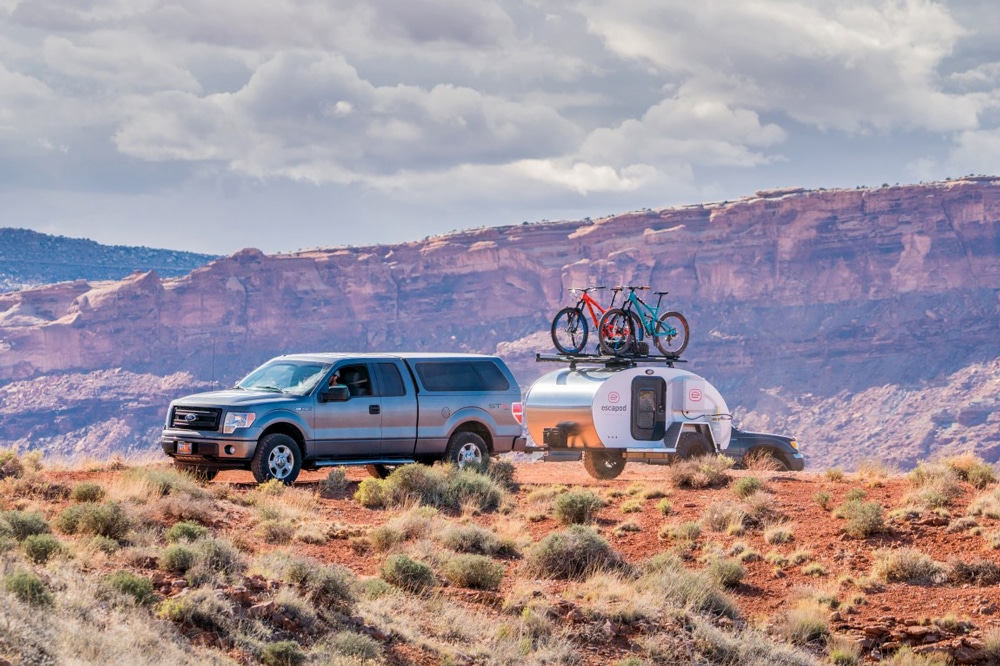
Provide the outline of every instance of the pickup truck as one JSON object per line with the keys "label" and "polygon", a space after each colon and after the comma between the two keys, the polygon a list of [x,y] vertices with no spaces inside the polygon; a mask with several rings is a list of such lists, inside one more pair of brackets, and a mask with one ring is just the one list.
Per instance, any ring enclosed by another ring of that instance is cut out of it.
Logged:
{"label": "pickup truck", "polygon": [[493,454],[525,449],[525,439],[511,409],[520,399],[520,390],[508,367],[498,357],[470,354],[367,354],[313,353],[281,356],[264,363],[230,389],[186,396],[170,403],[161,440],[162,450],[182,469],[211,480],[222,469],[249,469],[258,483],[273,479],[292,484],[302,469],[311,470],[334,465],[364,465],[372,475],[383,477],[399,464],[441,461],[485,468]]}

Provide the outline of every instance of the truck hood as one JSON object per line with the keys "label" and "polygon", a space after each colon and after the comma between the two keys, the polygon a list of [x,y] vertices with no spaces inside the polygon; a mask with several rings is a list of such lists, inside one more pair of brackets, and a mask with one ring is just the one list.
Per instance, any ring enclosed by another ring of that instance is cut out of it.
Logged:
{"label": "truck hood", "polygon": [[746,442],[757,440],[760,441],[779,441],[787,444],[791,442],[794,438],[786,436],[769,433],[764,433],[752,432],[733,427],[732,430],[732,436]]}
{"label": "truck hood", "polygon": [[225,390],[193,394],[175,400],[170,404],[175,405],[217,407],[253,407],[267,405],[267,406],[294,403],[302,401],[305,397],[293,395],[276,393],[268,391],[242,390]]}

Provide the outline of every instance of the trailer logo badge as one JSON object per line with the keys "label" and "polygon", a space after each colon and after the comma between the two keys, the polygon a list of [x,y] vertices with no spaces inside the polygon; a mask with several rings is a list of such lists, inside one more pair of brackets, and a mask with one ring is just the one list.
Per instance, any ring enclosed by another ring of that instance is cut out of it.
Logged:
{"label": "trailer logo badge", "polygon": [[701,401],[702,397],[702,392],[700,389],[694,388],[689,391],[689,400],[692,402],[697,402]]}
{"label": "trailer logo badge", "polygon": [[610,403],[618,403],[620,400],[620,394],[613,391],[609,393],[607,398]]}

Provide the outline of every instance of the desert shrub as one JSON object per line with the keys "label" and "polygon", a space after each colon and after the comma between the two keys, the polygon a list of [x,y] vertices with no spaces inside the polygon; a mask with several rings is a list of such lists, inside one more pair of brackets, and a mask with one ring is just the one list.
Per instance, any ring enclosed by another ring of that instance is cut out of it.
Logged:
{"label": "desert shrub", "polygon": [[76,502],[98,502],[105,498],[106,492],[102,486],[93,482],[81,482],[73,487],[70,493],[70,499]]}
{"label": "desert shrub", "polygon": [[620,510],[624,513],[636,513],[642,511],[642,503],[637,500],[630,500],[625,502],[621,505]]}
{"label": "desert shrub", "polygon": [[617,525],[612,532],[616,537],[620,537],[630,533],[637,533],[642,531],[641,526],[632,521],[626,521]]}
{"label": "desert shrub", "polygon": [[822,576],[826,575],[826,570],[821,564],[817,563],[812,563],[802,568],[802,574],[809,576]]}
{"label": "desert shrub", "polygon": [[794,565],[800,565],[813,559],[813,554],[811,551],[804,549],[799,549],[789,554],[789,561]]}
{"label": "desert shrub", "polygon": [[25,570],[18,570],[6,575],[4,579],[4,585],[7,591],[23,602],[33,606],[44,607],[54,606],[54,597],[43,581],[34,574]]}
{"label": "desert shrub", "polygon": [[105,578],[104,583],[108,588],[118,593],[132,598],[137,605],[144,606],[152,604],[156,599],[156,594],[151,581],[146,578],[127,571],[118,571]]}
{"label": "desert shrub", "polygon": [[85,534],[98,535],[121,541],[131,527],[131,522],[121,504],[114,502],[105,504],[87,503],[70,506],[59,514],[56,521],[56,525],[59,530],[67,534]]}
{"label": "desert shrub", "polygon": [[747,517],[744,511],[738,506],[731,502],[715,502],[706,508],[702,515],[702,523],[707,529],[717,532],[724,532],[736,535],[742,534],[745,527]]}
{"label": "desert shrub", "polygon": [[323,497],[335,497],[346,491],[350,487],[350,482],[347,478],[345,469],[342,467],[335,467],[331,469],[326,477],[320,481],[319,486],[320,495]]}
{"label": "desert shrub", "polygon": [[880,487],[895,471],[885,461],[877,459],[864,459],[858,465],[857,476],[864,480],[869,487]]}
{"label": "desert shrub", "polygon": [[970,515],[983,516],[989,518],[996,519],[1000,519],[1000,488],[996,488],[989,492],[981,493],[971,501],[966,512]]}
{"label": "desert shrub", "polygon": [[447,559],[442,568],[442,575],[453,585],[465,588],[488,590],[498,590],[505,573],[504,567],[486,556],[474,554],[459,554]]}
{"label": "desert shrub", "polygon": [[262,520],[257,527],[257,533],[264,542],[271,544],[286,544],[291,541],[295,533],[295,526],[289,522],[278,519]]}
{"label": "desert shrub", "polygon": [[168,541],[173,542],[179,542],[181,541],[192,542],[202,538],[208,535],[209,530],[200,524],[188,521],[180,521],[171,526],[167,531],[165,535]]}
{"label": "desert shrub", "polygon": [[779,569],[783,568],[789,565],[790,562],[789,557],[775,550],[773,550],[764,555],[764,560],[771,564],[775,567]]}
{"label": "desert shrub", "polygon": [[765,542],[772,545],[789,543],[793,538],[792,530],[786,525],[775,525],[765,529],[764,534],[764,538]]}
{"label": "desert shrub", "polygon": [[446,479],[443,499],[439,505],[458,509],[464,507],[471,507],[480,511],[495,511],[500,505],[505,495],[505,491],[502,485],[493,476],[470,469],[451,468]]}
{"label": "desert shrub", "polygon": [[285,640],[266,644],[262,650],[261,661],[266,666],[297,666],[306,662],[306,655],[301,649],[297,642],[290,640]]}
{"label": "desert shrub", "polygon": [[664,498],[655,504],[655,509],[665,516],[670,514],[672,510],[672,503],[668,498]]}
{"label": "desert shrub", "polygon": [[174,468],[165,469],[151,468],[134,468],[125,473],[126,479],[145,483],[155,495],[164,496],[175,494],[186,494],[192,497],[203,497],[208,494],[198,483],[194,477],[184,472]]}
{"label": "desert shrub", "polygon": [[604,505],[603,500],[593,492],[585,490],[575,490],[558,495],[553,502],[553,510],[556,519],[564,525],[585,524],[592,522],[596,514]]}
{"label": "desert shrub", "polygon": [[941,581],[944,576],[944,567],[929,556],[913,548],[902,548],[898,549],[879,549],[873,553],[875,560],[872,569],[872,574],[876,579],[886,582],[900,582],[914,584],[934,584]]}
{"label": "desert shrub", "polygon": [[766,449],[759,449],[748,452],[742,462],[742,466],[748,470],[763,472],[771,472],[783,470],[785,466]]}
{"label": "desert shrub", "polygon": [[25,538],[22,543],[25,554],[28,559],[34,563],[39,564],[44,564],[53,556],[59,553],[62,549],[61,543],[52,534],[34,534]]}
{"label": "desert shrub", "polygon": [[885,527],[882,506],[876,502],[866,502],[859,499],[848,501],[836,508],[834,512],[834,516],[848,520],[843,530],[847,535],[857,538],[866,538],[883,531]]}
{"label": "desert shrub", "polygon": [[115,540],[107,537],[96,535],[89,540],[89,547],[105,554],[110,555],[118,552],[121,548],[121,544]]}
{"label": "desert shrub", "polygon": [[368,508],[381,508],[385,502],[385,494],[383,490],[383,482],[378,479],[369,477],[362,480],[353,498],[362,505]]}
{"label": "desert shrub", "polygon": [[389,525],[382,525],[371,530],[367,536],[372,547],[376,550],[381,552],[388,551],[398,544],[404,541],[404,536],[401,530]]}
{"label": "desert shrub", "polygon": [[850,488],[845,494],[845,501],[856,501],[863,500],[867,496],[867,492],[863,489],[859,488]]}
{"label": "desert shrub", "polygon": [[925,509],[934,509],[947,506],[951,500],[961,493],[961,488],[959,482],[959,476],[955,470],[943,464],[922,462],[907,475],[909,480],[917,489],[906,495],[903,500],[905,505]]}
{"label": "desert shrub", "polygon": [[739,585],[746,573],[744,568],[739,561],[731,558],[717,558],[710,561],[706,569],[709,576],[718,583],[724,587],[735,587]]}
{"label": "desert shrub", "polygon": [[445,547],[456,552],[469,553],[493,556],[512,550],[510,546],[506,543],[493,531],[474,524],[467,525],[448,525],[439,535],[439,541]]}
{"label": "desert shrub", "polygon": [[432,569],[428,565],[411,558],[407,554],[398,553],[388,557],[380,570],[380,575],[383,580],[395,586],[411,592],[419,592],[434,585],[435,579]]}
{"label": "desert shrub", "polygon": [[351,631],[341,631],[332,635],[326,642],[330,649],[336,654],[357,659],[363,661],[375,661],[381,658],[384,651],[381,643],[367,635]]}
{"label": "desert shrub", "polygon": [[1000,583],[1000,565],[989,560],[978,559],[968,562],[953,560],[949,565],[947,579],[954,584],[971,584],[979,586],[989,586]]}
{"label": "desert shrub", "polygon": [[684,567],[677,558],[668,555],[667,557],[657,556],[645,564],[646,573],[639,578],[635,584],[637,589],[647,590],[663,599],[667,607],[676,607],[698,613],[735,618],[738,613],[735,602],[723,591],[720,583],[705,571],[691,571]]}
{"label": "desert shrub", "polygon": [[861,647],[858,643],[843,636],[834,635],[828,642],[828,659],[833,666],[856,666],[861,663]]}
{"label": "desert shrub", "polygon": [[229,542],[223,539],[213,538],[207,538],[197,542],[192,546],[195,556],[194,564],[186,571],[188,581],[193,585],[198,585],[216,582],[217,577],[228,581],[245,571],[246,565],[236,548]]}
{"label": "desert shrub", "polygon": [[779,628],[781,632],[788,641],[797,645],[803,645],[814,642],[821,642],[826,640],[830,633],[828,624],[826,611],[817,603],[811,600],[802,600],[786,613]]}
{"label": "desert shrub", "polygon": [[829,510],[829,505],[832,499],[832,495],[828,492],[822,491],[818,491],[813,496],[813,501],[824,510]]}
{"label": "desert shrub", "polygon": [[670,492],[662,488],[657,487],[644,490],[641,494],[641,497],[646,500],[658,499],[667,497]]}
{"label": "desert shrub", "polygon": [[224,597],[217,595],[213,589],[199,587],[188,594],[167,598],[157,606],[157,616],[183,626],[194,627],[217,633],[224,637],[229,634],[234,624],[232,606]]}
{"label": "desert shrub", "polygon": [[844,478],[844,472],[841,468],[835,467],[825,469],[825,476],[831,481],[836,482],[841,482]]}
{"label": "desert shrub", "polygon": [[193,565],[195,561],[195,552],[185,545],[175,544],[166,548],[160,556],[158,560],[158,567],[164,570],[181,573],[186,573]]}
{"label": "desert shrub", "polygon": [[959,478],[968,482],[976,488],[981,489],[996,481],[996,475],[992,466],[973,454],[967,453],[942,459],[942,463],[955,472]]}
{"label": "desert shrub", "polygon": [[982,640],[983,642],[983,648],[985,655],[995,663],[1000,663],[1000,627],[991,627],[983,632]]}
{"label": "desert shrub", "polygon": [[25,466],[21,458],[16,451],[9,449],[0,449],[0,480],[8,478],[20,478],[25,473]]}
{"label": "desert shrub", "polygon": [[548,534],[531,549],[527,558],[527,567],[533,573],[546,578],[569,579],[580,578],[595,570],[620,566],[621,556],[611,548],[608,543],[591,528],[579,525],[571,525],[566,529]]}
{"label": "desert shrub", "polygon": [[435,506],[440,506],[444,500],[447,472],[441,467],[430,467],[418,464],[400,466],[381,482],[384,495],[384,501],[387,506],[406,506],[416,504]]}
{"label": "desert shrub", "polygon": [[514,479],[516,467],[510,460],[493,460],[486,473],[503,488],[508,491],[514,492],[518,489],[518,485]]}
{"label": "desert shrub", "polygon": [[763,489],[763,482],[758,478],[754,476],[747,476],[737,479],[732,488],[734,494],[741,499],[745,499],[751,495]]}
{"label": "desert shrub", "polygon": [[50,528],[44,517],[38,512],[13,510],[0,513],[0,523],[5,524],[8,532],[16,541],[21,541],[32,535],[44,534],[50,532]]}
{"label": "desert shrub", "polygon": [[916,653],[910,646],[904,646],[888,657],[879,662],[885,666],[950,666],[952,663],[950,656],[942,652]]}
{"label": "desert shrub", "polygon": [[668,538],[676,541],[685,542],[694,542],[701,534],[701,526],[696,521],[687,521],[687,522],[675,525],[664,525],[659,534],[663,538]]}
{"label": "desert shrub", "polygon": [[725,456],[720,455],[689,459],[679,461],[669,467],[668,477],[671,484],[676,487],[696,489],[725,486],[730,479],[725,472],[733,466],[733,460]]}

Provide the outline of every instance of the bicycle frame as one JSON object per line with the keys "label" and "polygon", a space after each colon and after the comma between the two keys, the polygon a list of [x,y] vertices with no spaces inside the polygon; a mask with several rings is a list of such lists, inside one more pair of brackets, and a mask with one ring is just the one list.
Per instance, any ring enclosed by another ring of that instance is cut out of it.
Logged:
{"label": "bicycle frame", "polygon": [[602,287],[589,287],[585,288],[570,288],[570,291],[579,291],[582,295],[575,307],[583,313],[585,304],[594,325],[595,330],[597,329],[601,316],[609,309],[613,308],[617,294],[614,294],[611,302],[607,308],[602,307],[594,298],[589,295],[590,290],[604,288]]}
{"label": "bicycle frame", "polygon": [[[655,308],[649,305],[634,293],[638,289],[649,289],[649,286],[638,287],[628,286],[621,289],[628,289],[629,293],[625,300],[624,309],[631,313],[635,312],[638,320],[645,334],[651,337],[655,337],[655,328],[660,312],[659,312],[663,297],[667,292],[658,292],[658,301]],[[677,335],[677,331],[672,327],[668,327],[668,330],[664,331],[667,335],[672,336]]]}

